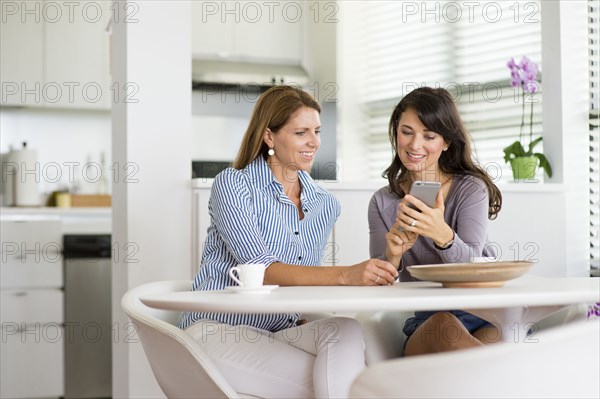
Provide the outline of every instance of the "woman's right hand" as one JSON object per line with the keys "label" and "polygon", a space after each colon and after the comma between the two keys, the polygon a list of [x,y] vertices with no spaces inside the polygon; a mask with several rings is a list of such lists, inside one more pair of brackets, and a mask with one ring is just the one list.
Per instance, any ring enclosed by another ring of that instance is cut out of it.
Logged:
{"label": "woman's right hand", "polygon": [[386,261],[378,259],[370,259],[355,265],[342,268],[343,269],[343,284],[356,286],[367,285],[384,285],[393,284],[398,276],[398,272],[393,265]]}
{"label": "woman's right hand", "polygon": [[397,221],[392,227],[388,233],[386,233],[386,253],[385,253],[387,260],[397,268],[400,266],[400,262],[403,255],[406,252],[415,244],[418,237],[417,233],[400,230],[401,228]]}

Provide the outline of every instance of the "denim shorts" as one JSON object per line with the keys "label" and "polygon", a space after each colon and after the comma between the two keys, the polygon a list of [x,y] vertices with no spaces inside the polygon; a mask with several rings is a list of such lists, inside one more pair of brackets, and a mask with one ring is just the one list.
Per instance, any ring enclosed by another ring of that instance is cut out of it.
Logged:
{"label": "denim shorts", "polygon": [[[492,327],[493,325],[487,321],[471,314],[460,310],[447,311],[457,317],[468,331],[472,334],[477,330],[484,327]],[[429,312],[415,312],[415,316],[407,319],[403,327],[403,331],[407,338],[411,336],[420,325],[437,312],[433,311]]]}

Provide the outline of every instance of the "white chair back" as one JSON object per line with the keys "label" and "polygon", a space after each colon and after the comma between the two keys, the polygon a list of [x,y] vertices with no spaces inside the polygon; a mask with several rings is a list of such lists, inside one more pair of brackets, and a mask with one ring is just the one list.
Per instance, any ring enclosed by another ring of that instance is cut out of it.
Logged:
{"label": "white chair back", "polygon": [[600,394],[600,319],[577,321],[542,331],[528,339],[529,342],[492,344],[481,348],[410,357],[382,362],[370,367],[357,378],[351,388],[350,398],[518,398],[539,398],[543,397],[562,398],[598,398]]}
{"label": "white chair back", "polygon": [[195,340],[187,333],[175,326],[180,313],[149,308],[138,299],[145,295],[191,290],[192,281],[161,281],[142,285],[131,290],[124,295],[121,303],[122,307],[132,321],[137,327],[137,332],[155,377],[166,396],[170,398],[236,398],[240,397],[225,379],[212,362],[203,352]]}
{"label": "white chair back", "polygon": [[375,312],[362,312],[356,315],[356,319],[361,323],[365,339],[365,354],[367,366],[371,366],[383,361],[389,360],[403,356],[404,345],[406,338],[402,330],[407,319],[414,316],[414,312],[384,311],[377,311]]}

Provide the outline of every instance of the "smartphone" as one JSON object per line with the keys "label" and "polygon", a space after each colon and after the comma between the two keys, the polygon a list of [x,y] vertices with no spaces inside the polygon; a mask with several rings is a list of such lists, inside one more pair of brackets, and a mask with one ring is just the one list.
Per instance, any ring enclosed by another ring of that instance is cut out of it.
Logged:
{"label": "smartphone", "polygon": [[[432,208],[434,207],[435,203],[441,184],[440,182],[418,181],[414,181],[411,187],[410,194],[423,202],[428,206]],[[419,210],[411,204],[409,206],[414,209]]]}
{"label": "smartphone", "polygon": [[[428,206],[432,208],[434,207],[437,195],[441,186],[441,182],[414,181],[411,187],[410,194],[423,202]],[[408,206],[420,212],[422,212],[411,204]],[[404,231],[403,227],[398,227],[398,231]]]}

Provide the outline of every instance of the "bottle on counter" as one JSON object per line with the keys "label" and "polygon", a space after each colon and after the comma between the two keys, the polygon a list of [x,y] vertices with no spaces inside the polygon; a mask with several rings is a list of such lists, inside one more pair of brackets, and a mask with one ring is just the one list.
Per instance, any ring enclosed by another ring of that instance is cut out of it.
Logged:
{"label": "bottle on counter", "polygon": [[40,174],[40,167],[37,160],[37,151],[27,147],[27,142],[23,142],[21,150],[11,151],[11,161],[16,164],[17,172],[14,176],[14,205],[18,207],[36,207],[41,205],[41,200],[39,192]]}
{"label": "bottle on counter", "polygon": [[98,185],[97,193],[103,195],[104,195],[108,194],[108,178],[107,178],[105,154],[104,152],[101,152],[100,157],[100,166],[101,176]]}

